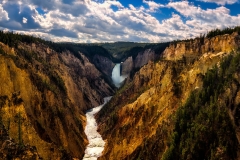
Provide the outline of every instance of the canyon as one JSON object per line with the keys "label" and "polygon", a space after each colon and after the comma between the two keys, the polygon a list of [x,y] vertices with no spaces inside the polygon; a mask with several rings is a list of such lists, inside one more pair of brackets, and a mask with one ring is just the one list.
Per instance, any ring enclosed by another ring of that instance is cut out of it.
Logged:
{"label": "canyon", "polygon": [[[201,153],[205,159],[236,159],[240,158],[239,141],[240,133],[239,129],[240,97],[239,64],[237,60],[240,49],[240,35],[238,31],[227,34],[218,35],[211,37],[198,37],[194,39],[160,44],[154,44],[132,48],[116,58],[116,53],[112,53],[100,45],[90,46],[79,44],[57,44],[44,41],[37,38],[20,35],[14,35],[13,44],[1,39],[0,48],[0,103],[0,147],[0,158],[5,159],[73,159],[102,159],[106,160],[113,159],[193,159]],[[212,123],[211,130],[214,136],[208,137],[207,132],[209,123]],[[212,149],[202,148],[200,144],[210,145]],[[6,36],[11,39],[13,35],[5,33],[2,37]],[[208,112],[219,118],[213,120]],[[214,81],[220,85],[213,89]],[[188,137],[194,137],[200,141],[194,141]],[[206,121],[197,118],[203,116]],[[200,104],[199,99],[205,104]],[[108,99],[104,97],[113,96]],[[217,140],[210,137],[217,137]]]}

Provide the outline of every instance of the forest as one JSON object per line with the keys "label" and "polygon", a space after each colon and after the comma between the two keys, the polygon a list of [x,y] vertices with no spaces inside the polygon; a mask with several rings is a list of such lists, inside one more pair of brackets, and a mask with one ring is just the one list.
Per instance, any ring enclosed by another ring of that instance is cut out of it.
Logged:
{"label": "forest", "polygon": [[168,149],[163,156],[163,160],[179,159],[183,160],[196,158],[200,160],[205,159],[216,160],[223,156],[226,159],[235,159],[237,155],[238,140],[237,140],[234,126],[228,113],[228,104],[221,103],[221,100],[226,89],[232,85],[232,83],[236,83],[239,85],[238,81],[234,75],[239,72],[240,66],[239,62],[240,60],[240,53],[236,55],[232,54],[222,60],[220,65],[208,70],[203,79],[203,89],[193,91],[189,97],[186,103],[177,110],[174,120],[174,129],[171,135],[168,145]]}

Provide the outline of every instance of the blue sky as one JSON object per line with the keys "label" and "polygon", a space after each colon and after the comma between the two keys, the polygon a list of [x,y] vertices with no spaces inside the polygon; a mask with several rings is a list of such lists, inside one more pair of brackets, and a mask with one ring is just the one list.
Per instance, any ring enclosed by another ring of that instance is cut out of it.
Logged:
{"label": "blue sky", "polygon": [[195,37],[204,34],[213,29],[231,27],[240,25],[240,4],[239,0],[197,0],[193,1],[181,0],[96,0],[9,0],[0,0],[0,29],[3,30],[18,32],[24,34],[28,34],[40,37],[48,40],[57,41],[63,41],[85,43],[122,41],[145,42],[162,42],[180,39],[186,39]]}

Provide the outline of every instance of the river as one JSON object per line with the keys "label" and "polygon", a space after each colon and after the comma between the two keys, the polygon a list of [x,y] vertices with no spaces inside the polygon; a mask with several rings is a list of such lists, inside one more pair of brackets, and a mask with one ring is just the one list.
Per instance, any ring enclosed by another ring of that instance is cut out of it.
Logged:
{"label": "river", "polygon": [[112,97],[107,97],[105,98],[104,99],[104,104],[103,104],[88,111],[87,110],[86,116],[87,120],[87,124],[85,128],[85,133],[87,136],[89,143],[85,151],[85,154],[83,160],[97,160],[97,158],[101,156],[101,154],[104,149],[105,142],[103,140],[101,136],[97,131],[97,126],[98,128],[94,115],[101,110],[101,109],[111,98]]}
{"label": "river", "polygon": [[[95,119],[95,114],[99,112],[104,105],[111,99],[111,97],[108,97],[104,98],[104,104],[101,105],[90,110],[86,112],[86,116],[87,122],[85,129],[85,133],[87,136],[89,143],[86,148],[84,158],[83,156],[83,160],[97,160],[98,157],[100,157],[104,148],[105,143],[101,136],[97,131],[98,126]],[[119,88],[126,77],[125,76],[121,76],[120,71],[121,64],[119,63],[120,64],[116,64],[112,72],[112,79],[115,86]]]}

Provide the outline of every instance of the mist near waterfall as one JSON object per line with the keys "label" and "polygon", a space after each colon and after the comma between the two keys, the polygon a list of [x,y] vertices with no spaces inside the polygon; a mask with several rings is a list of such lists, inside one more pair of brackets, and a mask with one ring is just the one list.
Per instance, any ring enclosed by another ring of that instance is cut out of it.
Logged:
{"label": "mist near waterfall", "polygon": [[125,79],[127,76],[122,75],[120,74],[121,64],[119,63],[117,63],[113,69],[112,74],[112,80],[115,86],[118,88],[120,87],[122,83]]}

